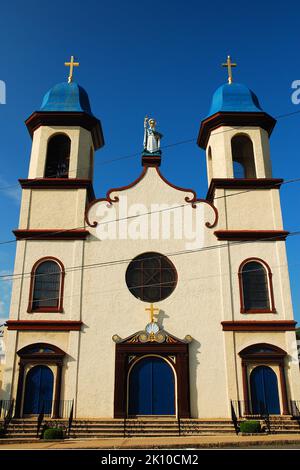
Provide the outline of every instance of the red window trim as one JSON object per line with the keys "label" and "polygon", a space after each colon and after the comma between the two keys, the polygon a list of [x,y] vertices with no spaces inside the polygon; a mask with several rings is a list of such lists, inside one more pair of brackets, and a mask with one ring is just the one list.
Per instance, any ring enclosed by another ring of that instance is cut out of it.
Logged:
{"label": "red window trim", "polygon": [[[255,314],[272,313],[276,313],[273,288],[272,277],[272,272],[269,265],[263,260],[260,258],[252,257],[244,260],[241,264],[238,271],[239,284],[240,302],[240,313],[245,314]],[[242,270],[244,265],[251,261],[255,261],[263,265],[267,272],[268,285],[268,289],[270,308],[268,309],[254,309],[246,310],[244,306],[244,296],[243,289]]]}
{"label": "red window trim", "polygon": [[[29,297],[29,301],[27,311],[28,313],[45,312],[45,313],[50,312],[63,313],[63,298],[64,286],[65,270],[63,265],[61,261],[54,257],[48,256],[40,259],[33,265],[31,272],[30,286]],[[42,263],[49,260],[56,262],[60,268],[60,289],[58,307],[47,307],[33,308],[33,297],[35,278],[35,272],[38,266]]]}

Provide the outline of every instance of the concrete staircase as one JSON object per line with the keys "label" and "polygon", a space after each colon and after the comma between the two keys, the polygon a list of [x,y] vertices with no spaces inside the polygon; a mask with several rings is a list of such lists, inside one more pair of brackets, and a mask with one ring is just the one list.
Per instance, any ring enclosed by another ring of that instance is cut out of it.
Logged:
{"label": "concrete staircase", "polygon": [[[126,419],[125,424],[123,419],[74,419],[72,425],[70,438],[85,439],[108,438],[153,437],[189,436],[206,435],[224,435],[234,434],[235,430],[232,421],[228,419],[180,419],[180,431],[177,419],[165,417],[141,417],[137,419]],[[27,419],[13,419],[8,427],[6,439],[37,439],[37,418],[29,418]],[[294,419],[290,416],[270,416],[270,420],[271,432],[275,434],[296,434],[300,433],[300,422]],[[59,420],[45,419],[43,424],[59,425],[67,429],[68,425],[68,420]],[[256,419],[253,417],[248,417],[248,419]],[[266,425],[262,420],[262,425]]]}
{"label": "concrete staircase", "polygon": [[275,434],[299,434],[300,432],[300,420],[294,419],[293,420],[292,416],[286,415],[274,415],[269,418],[270,424],[271,432]]}
{"label": "concrete staircase", "polygon": [[[180,432],[178,422],[175,418],[146,418],[126,419],[125,424],[123,419],[74,419],[72,425],[70,437],[79,439],[98,438],[147,437],[169,437],[183,435],[181,436],[200,435],[232,434],[235,432],[231,420],[221,419],[202,420],[200,419],[182,419],[180,422]],[[6,438],[17,439],[33,439],[37,438],[37,419],[31,418],[26,419],[13,419],[8,427]],[[66,420],[53,420],[45,419],[43,424],[59,425],[67,429],[68,423]]]}
{"label": "concrete staircase", "polygon": [[[300,434],[300,419],[296,419],[289,415],[270,415],[269,418],[270,432],[273,434]],[[250,415],[245,417],[245,419],[250,420],[256,420],[260,421],[263,428],[267,428],[267,424],[265,420],[264,420],[259,416],[254,415]],[[239,419],[240,423],[243,419]]]}

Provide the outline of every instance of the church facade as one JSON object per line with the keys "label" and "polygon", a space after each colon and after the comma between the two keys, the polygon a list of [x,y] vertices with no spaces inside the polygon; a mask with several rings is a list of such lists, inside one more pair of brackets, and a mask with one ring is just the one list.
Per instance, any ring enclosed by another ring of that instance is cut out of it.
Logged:
{"label": "church facade", "polygon": [[288,234],[283,227],[279,193],[282,180],[272,177],[269,139],[276,121],[262,109],[255,94],[244,85],[233,83],[223,85],[215,92],[208,117],[202,121],[198,138],[199,147],[206,150],[208,189],[206,199],[199,199],[193,190],[177,187],[166,179],[159,168],[163,156],[159,145],[162,135],[155,130],[155,120],[145,120],[145,138],[140,177],[129,185],[108,190],[105,197],[96,199],[93,188],[94,153],[104,145],[101,123],[92,113],[87,94],[78,84],[71,82],[56,85],[45,95],[41,108],[27,119],[26,124],[33,141],[28,178],[20,180],[22,195],[19,226],[14,232],[17,242],[10,316],[6,328],[6,360],[3,379],[2,399],[14,400],[16,417],[32,416],[44,411],[55,417],[64,417],[64,403],[74,402],[74,418],[121,418],[140,415],[206,418],[231,417],[231,401],[240,402],[244,414],[289,414],[291,400],[300,400],[300,378],[285,243]]}

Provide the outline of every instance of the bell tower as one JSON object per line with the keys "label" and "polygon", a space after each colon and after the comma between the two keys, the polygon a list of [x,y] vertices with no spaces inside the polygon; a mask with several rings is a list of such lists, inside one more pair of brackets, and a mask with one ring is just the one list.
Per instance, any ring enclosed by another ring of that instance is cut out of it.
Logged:
{"label": "bell tower", "polygon": [[23,190],[19,229],[15,231],[16,237],[21,237],[21,231],[66,229],[84,226],[84,215],[86,204],[94,198],[93,181],[94,153],[104,145],[101,123],[92,113],[87,93],[81,86],[72,81],[71,73],[67,82],[59,83],[50,89],[45,95],[40,109],[32,113],[26,121],[26,125],[32,139],[32,146],[28,178],[19,180]]}
{"label": "bell tower", "polygon": [[272,178],[269,144],[269,138],[275,125],[276,121],[261,108],[257,96],[245,85],[233,82],[231,67],[237,65],[232,63],[229,55],[226,64],[222,64],[228,67],[228,83],[219,87],[214,94],[208,116],[202,121],[198,138],[198,145],[206,151],[208,185],[214,178],[240,178],[244,179],[263,178]]}

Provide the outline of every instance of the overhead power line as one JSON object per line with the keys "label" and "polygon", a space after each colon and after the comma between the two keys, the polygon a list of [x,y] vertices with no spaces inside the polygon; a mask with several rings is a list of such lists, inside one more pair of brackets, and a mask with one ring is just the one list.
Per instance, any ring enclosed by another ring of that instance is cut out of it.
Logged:
{"label": "overhead power line", "polygon": [[[234,246],[243,244],[251,244],[259,242],[278,241],[278,235],[266,238],[252,240],[236,241],[232,242],[228,242],[221,244],[210,245],[205,247],[193,249],[177,251],[176,252],[164,253],[164,255],[168,257],[184,255],[211,250],[224,248],[230,246]],[[65,268],[66,273],[80,270],[91,269],[101,267],[114,266],[126,263],[126,264],[132,261],[132,258],[125,259],[118,259],[110,261],[106,261],[84,265],[79,265]],[[27,273],[11,274],[0,275],[0,281],[6,281],[17,280],[22,279],[27,277],[31,277],[32,273],[28,271]],[[296,236],[300,235],[300,230],[284,235],[284,238],[288,236]],[[144,260],[153,259],[157,256],[152,256],[150,257],[144,258]],[[49,274],[37,274],[35,277],[47,275]],[[53,275],[57,275],[54,272]]]}

